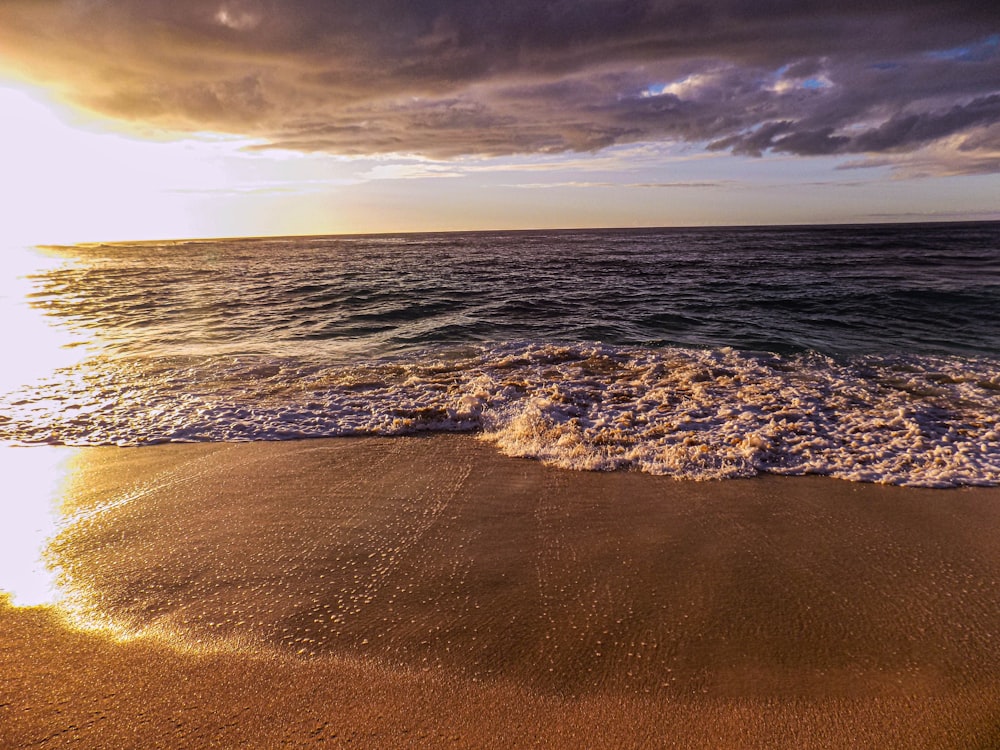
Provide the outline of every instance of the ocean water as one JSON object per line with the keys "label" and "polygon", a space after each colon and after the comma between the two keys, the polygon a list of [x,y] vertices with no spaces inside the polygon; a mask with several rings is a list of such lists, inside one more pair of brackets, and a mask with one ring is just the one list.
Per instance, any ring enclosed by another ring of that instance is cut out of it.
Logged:
{"label": "ocean water", "polygon": [[[1000,223],[885,226],[502,232],[151,242],[48,248],[46,267],[24,276],[29,312],[72,343],[73,358],[0,386],[0,441],[10,444],[139,445],[163,442],[272,440],[365,434],[398,435],[437,430],[474,432],[503,452],[577,470],[637,470],[681,478],[720,479],[758,474],[823,474],[846,479],[920,486],[1000,485]],[[40,359],[44,341],[26,333],[12,361]]]}

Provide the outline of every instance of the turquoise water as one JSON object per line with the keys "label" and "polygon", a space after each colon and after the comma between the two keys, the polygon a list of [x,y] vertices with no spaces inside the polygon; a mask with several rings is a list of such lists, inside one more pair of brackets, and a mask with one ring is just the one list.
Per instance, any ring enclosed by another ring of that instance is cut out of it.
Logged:
{"label": "turquoise water", "polygon": [[0,396],[0,439],[13,443],[134,444],[173,441],[282,439],[353,434],[403,434],[426,430],[472,430],[507,453],[577,469],[634,469],[686,478],[726,478],[760,473],[821,473],[855,480],[938,486],[1000,483],[1000,223],[745,229],[604,230],[187,241],[58,248],[61,263],[31,278],[33,306],[87,345],[83,361]]}

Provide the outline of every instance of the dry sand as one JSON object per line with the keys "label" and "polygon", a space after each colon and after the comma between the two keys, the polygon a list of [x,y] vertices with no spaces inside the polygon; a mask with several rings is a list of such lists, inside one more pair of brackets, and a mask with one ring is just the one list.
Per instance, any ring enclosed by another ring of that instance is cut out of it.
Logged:
{"label": "dry sand", "polygon": [[575,473],[506,458],[468,436],[86,449],[75,454],[62,512],[79,518],[52,543],[49,559],[62,568],[69,597],[62,607],[0,608],[0,747],[272,747],[322,744],[367,747],[996,748],[1000,739],[1000,490],[926,491],[856,484],[816,477],[692,483],[628,473]]}

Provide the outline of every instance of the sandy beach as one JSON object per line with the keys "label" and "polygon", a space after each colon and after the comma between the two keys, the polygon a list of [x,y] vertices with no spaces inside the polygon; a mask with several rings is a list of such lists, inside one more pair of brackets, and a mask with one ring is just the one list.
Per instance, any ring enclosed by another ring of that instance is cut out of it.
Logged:
{"label": "sandy beach", "polygon": [[276,443],[204,444],[74,450],[60,498],[62,516],[74,519],[51,544],[48,560],[62,571],[63,604],[29,608],[0,605],[0,747],[270,747],[315,745],[368,747],[986,748],[1000,746],[1000,489],[920,490],[853,483],[817,477],[685,482],[635,473],[570,472],[500,455],[470,435],[405,438],[352,438]]}

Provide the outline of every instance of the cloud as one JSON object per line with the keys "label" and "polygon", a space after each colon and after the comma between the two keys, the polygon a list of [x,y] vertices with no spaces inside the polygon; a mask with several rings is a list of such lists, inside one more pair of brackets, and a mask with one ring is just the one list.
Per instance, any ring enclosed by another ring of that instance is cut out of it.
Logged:
{"label": "cloud", "polygon": [[464,172],[449,165],[437,163],[425,162],[396,163],[376,165],[362,174],[359,178],[367,180],[433,179],[462,177]]}
{"label": "cloud", "polygon": [[214,17],[217,22],[225,26],[238,31],[247,31],[257,28],[263,19],[263,9],[261,3],[256,0],[229,0],[220,5]]}
{"label": "cloud", "polygon": [[946,143],[954,159],[989,171],[998,159],[995,129],[1000,120],[1000,13],[982,0],[883,2],[797,0],[364,0],[5,0],[0,6],[0,66],[50,85],[78,104],[121,120],[181,130],[225,132],[265,140],[266,147],[352,155],[391,153],[443,158],[598,151],[614,145],[649,142],[686,142],[740,154],[847,155],[900,155]]}
{"label": "cloud", "polygon": [[946,177],[980,175],[1000,173],[1000,148],[994,142],[977,143],[971,147],[967,145],[970,141],[979,141],[978,137],[974,135],[967,138],[959,137],[932,143],[921,149],[882,156],[870,156],[844,162],[837,168],[843,170],[881,168],[890,168],[897,178],[909,179],[931,177]]}
{"label": "cloud", "polygon": [[725,181],[714,182],[710,181],[641,182],[628,183],[605,181],[561,181],[559,182],[536,182],[507,184],[501,186],[522,189],[585,188],[615,188],[666,189],[717,188],[730,186],[732,183]]}

